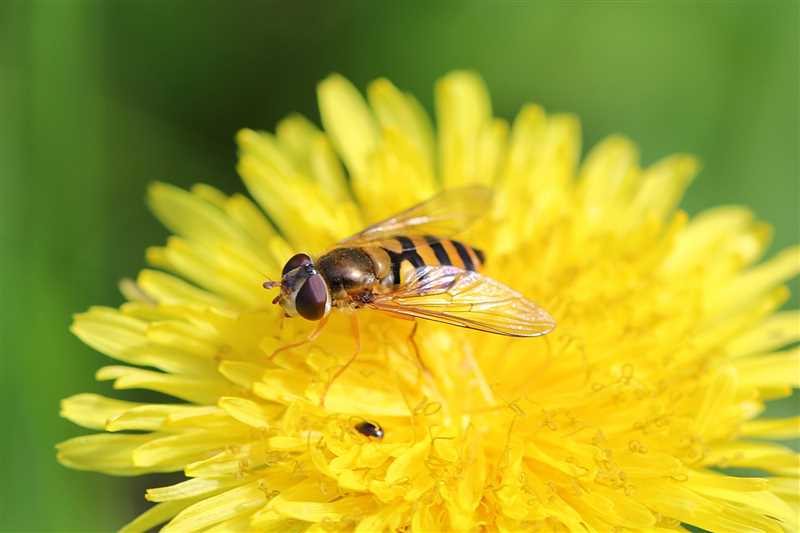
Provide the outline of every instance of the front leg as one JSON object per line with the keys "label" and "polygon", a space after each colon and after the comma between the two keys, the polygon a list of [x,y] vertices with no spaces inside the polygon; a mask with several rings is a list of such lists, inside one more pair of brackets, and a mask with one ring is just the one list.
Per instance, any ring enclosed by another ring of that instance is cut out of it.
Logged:
{"label": "front leg", "polygon": [[315,329],[310,333],[306,339],[280,347],[272,352],[268,359],[269,361],[273,361],[276,356],[281,352],[313,342],[321,333],[327,322],[329,314],[321,319]]}

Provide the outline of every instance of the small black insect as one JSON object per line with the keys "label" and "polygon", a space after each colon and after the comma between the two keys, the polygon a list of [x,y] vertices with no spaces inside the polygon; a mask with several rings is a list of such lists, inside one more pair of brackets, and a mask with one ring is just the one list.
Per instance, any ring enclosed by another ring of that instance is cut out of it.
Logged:
{"label": "small black insect", "polygon": [[383,429],[378,425],[367,421],[363,421],[355,425],[355,429],[364,436],[382,439],[384,435]]}

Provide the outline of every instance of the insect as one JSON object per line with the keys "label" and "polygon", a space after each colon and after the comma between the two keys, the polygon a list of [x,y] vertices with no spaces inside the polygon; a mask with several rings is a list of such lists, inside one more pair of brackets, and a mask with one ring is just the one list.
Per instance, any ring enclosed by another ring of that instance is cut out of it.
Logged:
{"label": "insect", "polygon": [[367,437],[370,437],[378,439],[382,439],[384,435],[383,429],[379,425],[367,421],[363,421],[355,425],[354,428],[357,432]]}
{"label": "insect", "polygon": [[[297,316],[320,323],[307,339],[280,348],[271,355],[313,341],[319,334],[333,309],[348,311],[367,308],[410,320],[420,318],[495,334],[517,337],[532,337],[547,334],[555,328],[555,321],[544,309],[502,283],[479,273],[486,257],[480,250],[453,238],[491,209],[492,192],[483,186],[469,186],[445,191],[392,217],[377,223],[338,243],[329,251],[315,259],[304,253],[295,254],[284,265],[280,282],[268,281],[262,285],[267,289],[280,287],[280,293],[272,302],[281,305],[287,317]],[[360,349],[356,313],[351,313],[351,325],[356,343],[355,353],[334,375],[328,386],[351,364]]]}

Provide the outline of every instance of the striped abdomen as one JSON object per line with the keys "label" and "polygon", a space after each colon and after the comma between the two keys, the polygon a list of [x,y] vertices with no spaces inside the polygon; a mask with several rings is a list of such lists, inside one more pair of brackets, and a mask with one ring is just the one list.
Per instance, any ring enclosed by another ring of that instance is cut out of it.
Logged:
{"label": "striped abdomen", "polygon": [[398,236],[388,239],[381,244],[381,249],[388,253],[393,284],[398,285],[402,283],[410,273],[418,268],[426,266],[452,266],[471,271],[479,271],[484,263],[485,257],[482,251],[456,240],[438,238],[434,236]]}

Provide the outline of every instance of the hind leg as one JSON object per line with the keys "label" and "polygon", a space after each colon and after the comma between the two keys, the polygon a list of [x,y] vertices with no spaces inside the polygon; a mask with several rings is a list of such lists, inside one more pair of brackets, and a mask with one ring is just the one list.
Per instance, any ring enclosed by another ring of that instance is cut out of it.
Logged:
{"label": "hind leg", "polygon": [[416,335],[418,327],[418,322],[415,318],[404,315],[398,313],[394,313],[390,311],[382,310],[383,313],[394,318],[406,321],[413,321],[413,326],[407,338],[407,340],[411,347],[411,351],[414,353],[419,370],[427,376],[431,374],[428,368],[425,364],[418,346],[416,342]]}
{"label": "hind leg", "polygon": [[320,406],[324,407],[325,399],[334,381],[340,377],[355,360],[360,353],[361,347],[360,335],[357,316],[354,312],[350,317],[351,332],[353,336],[355,344],[354,352],[346,362],[346,363],[338,368],[326,385],[320,399]]}
{"label": "hind leg", "polygon": [[306,339],[285,345],[273,351],[267,359],[271,361],[280,353],[312,342],[319,336],[326,324],[329,316],[326,316],[321,319],[315,329],[310,333]]}
{"label": "hind leg", "polygon": [[414,319],[414,324],[408,337],[408,341],[411,346],[421,370],[427,374],[430,373],[422,358],[420,351],[415,339],[416,334],[418,327],[418,322]]}
{"label": "hind leg", "polygon": [[431,373],[425,364],[415,338],[418,327],[418,323],[415,319],[413,326],[407,338],[416,359],[418,367],[417,382],[417,387],[419,387],[422,382],[423,378],[427,378],[430,380],[432,377]]}

